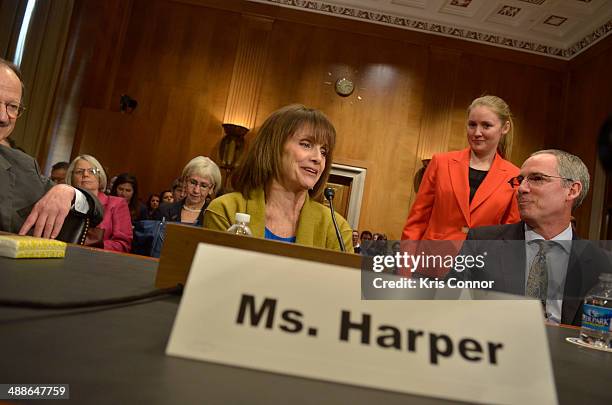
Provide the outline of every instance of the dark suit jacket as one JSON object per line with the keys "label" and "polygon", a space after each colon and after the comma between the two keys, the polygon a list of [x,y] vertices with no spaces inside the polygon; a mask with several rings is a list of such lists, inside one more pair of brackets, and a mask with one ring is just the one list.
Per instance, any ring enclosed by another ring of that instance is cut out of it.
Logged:
{"label": "dark suit jacket", "polygon": [[[0,231],[17,233],[32,209],[33,205],[54,185],[52,181],[41,174],[39,167],[34,159],[21,151],[0,145]],[[102,207],[97,198],[82,189],[90,206],[89,214],[94,225],[102,221],[103,211]]]}
{"label": "dark suit jacket", "polygon": [[[524,222],[514,224],[482,227],[470,229],[465,243],[460,254],[475,255],[487,251],[484,269],[469,269],[459,273],[453,269],[446,278],[455,278],[475,280],[494,280],[493,290],[519,295],[525,295],[526,254],[524,244],[515,241],[525,241]],[[563,299],[561,319],[561,323],[581,326],[582,304],[586,294],[598,281],[599,274],[603,271],[610,271],[612,263],[608,254],[589,241],[581,239],[574,235],[563,293]]]}
{"label": "dark suit jacket", "polygon": [[[159,220],[164,219],[169,222],[181,222],[181,211],[185,200],[181,200],[173,203],[165,203],[161,204],[159,208],[154,212],[154,219]],[[210,201],[206,201],[200,212],[194,225],[202,226],[204,213]]]}

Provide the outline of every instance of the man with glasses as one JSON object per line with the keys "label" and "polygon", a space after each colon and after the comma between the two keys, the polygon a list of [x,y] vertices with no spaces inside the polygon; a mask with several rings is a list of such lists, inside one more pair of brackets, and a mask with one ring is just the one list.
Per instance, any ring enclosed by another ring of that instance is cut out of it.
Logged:
{"label": "man with glasses", "polygon": [[580,240],[572,226],[572,211],[582,203],[588,191],[590,180],[588,170],[579,157],[560,150],[549,149],[533,153],[523,164],[519,175],[508,182],[519,191],[517,195],[521,222],[514,224],[480,227],[469,230],[461,255],[477,255],[486,253],[485,268],[471,268],[461,272],[453,270],[446,279],[455,278],[494,281],[493,290],[532,297],[542,302],[548,322],[581,325],[582,302],[586,293],[596,284],[600,273],[610,271],[611,264],[609,255],[588,241]]}
{"label": "man with glasses", "polygon": [[93,225],[97,225],[102,220],[102,208],[96,198],[87,193],[66,185],[55,185],[52,181],[42,175],[35,160],[23,152],[8,147],[4,143],[14,129],[16,121],[24,110],[22,103],[23,86],[18,68],[10,62],[0,59],[0,231],[25,234],[31,231],[33,235],[48,238],[57,237],[71,208],[89,216]]}

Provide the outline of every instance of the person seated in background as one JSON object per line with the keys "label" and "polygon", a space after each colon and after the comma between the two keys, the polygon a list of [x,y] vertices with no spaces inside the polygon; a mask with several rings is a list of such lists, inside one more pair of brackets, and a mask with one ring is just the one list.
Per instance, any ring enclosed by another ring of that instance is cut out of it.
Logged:
{"label": "person seated in background", "polygon": [[364,231],[364,240],[361,249],[362,254],[369,256],[386,254],[387,248],[387,239],[386,235],[378,232],[371,233],[368,231]]}
{"label": "person seated in background", "polygon": [[159,195],[159,199],[158,203],[171,203],[175,202],[174,197],[174,196],[171,190],[163,190]]}
{"label": "person seated in background", "polygon": [[373,237],[373,235],[369,230],[365,230],[361,232],[360,239],[360,245],[362,249],[363,251],[363,249],[368,247]]}
{"label": "person seated in background", "polygon": [[173,196],[174,202],[182,201],[186,196],[186,193],[184,181],[185,180],[180,177],[174,180],[171,188]]}
{"label": "person seated in background", "polygon": [[66,178],[68,184],[85,189],[93,193],[97,193],[98,198],[104,207],[104,217],[98,228],[104,229],[103,242],[104,249],[121,252],[130,252],[133,237],[132,226],[129,209],[126,200],[120,197],[108,196],[103,192],[106,188],[107,179],[106,174],[101,164],[92,155],[78,155],[71,163],[68,169]]}
{"label": "person seated in background", "polygon": [[[263,123],[243,163],[236,174],[234,187],[238,192],[229,193],[212,201],[204,217],[204,228],[226,231],[233,224],[236,213],[248,213],[251,217],[249,227],[255,237],[282,241],[323,248],[340,250],[339,244],[329,209],[314,200],[323,192],[331,169],[336,136],[335,128],[322,112],[299,105],[289,105],[274,112]],[[344,218],[335,214],[347,252],[352,252],[352,229]]]}
{"label": "person seated in background", "polygon": [[16,233],[23,235],[30,233],[34,236],[41,236],[47,238],[55,238],[59,235],[65,220],[71,210],[87,215],[93,224],[98,224],[102,219],[103,208],[94,196],[87,192],[65,185],[55,185],[52,181],[41,174],[38,164],[33,158],[19,150],[7,146],[9,137],[14,129],[17,120],[24,110],[22,102],[23,85],[19,70],[15,65],[0,58],[0,168],[0,231]]}
{"label": "person seated in background", "polygon": [[[160,196],[155,194],[151,194],[153,195],[150,195],[147,201],[147,214],[146,219],[153,219],[160,205]],[[173,200],[168,202],[170,203],[174,201]]]}
{"label": "person seated in background", "polygon": [[360,252],[360,248],[359,231],[357,230],[353,230],[352,233],[352,241],[354,253],[359,254]]}
{"label": "person seated in background", "polygon": [[132,224],[133,223],[142,219],[147,219],[147,208],[139,201],[138,194],[138,183],[136,177],[128,173],[122,173],[117,176],[115,181],[112,185],[110,195],[112,196],[124,198],[128,204]]}
{"label": "person seated in background", "polygon": [[186,196],[182,199],[170,204],[162,204],[155,215],[155,219],[189,224],[202,225],[202,220],[206,208],[211,199],[214,198],[216,189],[221,182],[221,175],[218,166],[208,157],[199,156],[194,158],[184,167],[181,178],[185,179],[185,186]]}
{"label": "person seated in background", "polygon": [[378,237],[375,239],[376,241],[374,244],[379,252],[383,252],[386,254],[387,251],[390,250],[390,246],[387,246],[387,235],[384,233],[378,233]]}
{"label": "person seated in background", "polygon": [[50,179],[56,184],[65,184],[66,174],[69,164],[68,162],[62,161],[53,165],[51,170]]}
{"label": "person seated in background", "polygon": [[372,240],[373,236],[372,232],[368,230],[361,231],[360,240],[362,244],[365,240],[366,241]]}
{"label": "person seated in background", "polygon": [[[510,180],[511,186],[518,190],[518,204],[521,222],[513,224],[479,227],[470,230],[461,254],[481,254],[487,252],[486,267],[459,271],[452,270],[446,278],[494,281],[493,290],[538,298],[544,303],[546,318],[553,323],[573,324],[577,326],[581,325],[582,305],[585,295],[598,281],[598,276],[602,271],[609,272],[612,267],[609,255],[588,241],[581,241],[571,224],[572,211],[582,203],[589,189],[590,176],[587,168],[579,157],[560,150],[549,149],[533,153],[523,164],[519,175]],[[506,241],[525,241],[514,246]],[[493,243],[497,240],[502,240],[507,243]]]}

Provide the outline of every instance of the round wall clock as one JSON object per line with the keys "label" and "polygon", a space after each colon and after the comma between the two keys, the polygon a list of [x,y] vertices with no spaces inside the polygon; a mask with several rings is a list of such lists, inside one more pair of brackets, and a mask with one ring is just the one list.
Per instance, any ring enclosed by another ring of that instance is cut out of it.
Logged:
{"label": "round wall clock", "polygon": [[354,85],[352,81],[346,78],[341,78],[336,81],[335,86],[336,93],[344,97],[351,95],[354,89]]}

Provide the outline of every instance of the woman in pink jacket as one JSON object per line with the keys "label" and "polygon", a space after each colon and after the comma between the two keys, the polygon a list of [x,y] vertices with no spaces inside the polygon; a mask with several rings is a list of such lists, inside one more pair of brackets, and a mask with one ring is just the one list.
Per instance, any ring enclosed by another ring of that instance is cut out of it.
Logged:
{"label": "woman in pink jacket", "polygon": [[104,216],[102,222],[97,226],[105,231],[103,239],[104,249],[121,252],[130,252],[133,236],[130,212],[126,200],[120,197],[108,196],[103,193],[107,184],[107,178],[104,170],[100,163],[93,156],[87,155],[79,155],[71,163],[68,169],[66,177],[67,184],[85,189],[93,193],[97,193],[97,196],[104,208]]}

